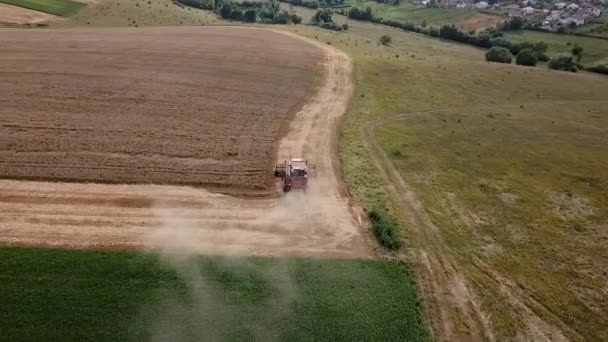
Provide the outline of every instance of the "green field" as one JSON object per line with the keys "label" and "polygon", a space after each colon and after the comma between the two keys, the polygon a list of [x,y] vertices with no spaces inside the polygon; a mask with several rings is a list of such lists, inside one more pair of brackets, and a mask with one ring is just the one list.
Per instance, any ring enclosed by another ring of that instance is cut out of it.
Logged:
{"label": "green field", "polygon": [[429,8],[419,8],[408,2],[403,2],[398,5],[381,4],[374,1],[356,0],[345,2],[345,4],[363,9],[370,6],[375,16],[402,22],[411,22],[419,25],[423,20],[432,25],[440,25],[458,22],[469,18],[477,14],[477,12],[464,9],[451,9]]}
{"label": "green field", "polygon": [[515,42],[530,41],[545,41],[549,46],[548,54],[570,53],[573,44],[578,44],[584,48],[582,62],[586,64],[591,63],[603,58],[608,57],[608,40],[596,38],[563,34],[559,34],[546,32],[528,31],[518,31],[516,32],[505,32],[505,38]]}
{"label": "green field", "polygon": [[418,316],[417,299],[405,267],[395,262],[286,259],[158,256],[138,253],[2,248],[0,252],[0,326],[3,340],[18,341],[144,340],[155,339],[165,340],[290,341],[331,341],[382,340],[423,341],[427,336]]}
{"label": "green field", "polygon": [[85,5],[79,2],[68,0],[0,0],[0,3],[4,3],[26,8],[39,11],[48,13],[60,16],[64,16],[76,11]]}

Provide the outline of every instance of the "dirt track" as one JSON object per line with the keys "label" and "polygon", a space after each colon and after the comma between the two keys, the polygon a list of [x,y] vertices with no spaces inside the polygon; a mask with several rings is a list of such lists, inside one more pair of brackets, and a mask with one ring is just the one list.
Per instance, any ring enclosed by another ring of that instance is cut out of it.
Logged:
{"label": "dirt track", "polygon": [[205,190],[186,187],[150,185],[115,185],[37,182],[0,180],[0,243],[14,245],[46,245],[80,247],[156,248],[204,253],[349,257],[366,257],[372,254],[371,245],[346,197],[342,195],[343,188],[338,176],[335,154],[335,130],[340,116],[346,111],[352,91],[350,58],[331,47],[314,43],[322,49],[326,74],[316,96],[297,113],[286,135],[280,142],[278,161],[293,156],[302,156],[317,164],[317,176],[306,193],[293,193],[282,197],[249,199],[211,193]]}

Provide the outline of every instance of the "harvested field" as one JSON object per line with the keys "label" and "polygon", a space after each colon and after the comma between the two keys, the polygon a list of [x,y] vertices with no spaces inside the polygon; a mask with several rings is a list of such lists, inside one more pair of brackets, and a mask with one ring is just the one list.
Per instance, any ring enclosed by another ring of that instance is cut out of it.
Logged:
{"label": "harvested field", "polygon": [[[277,153],[270,157],[282,160],[296,155],[310,158],[316,165],[316,175],[305,193],[292,193],[287,196],[258,198],[236,197],[209,192],[204,189],[180,186],[137,184],[93,184],[0,180],[0,245],[64,246],[81,248],[98,247],[133,248],[188,251],[195,253],[253,255],[358,257],[369,257],[373,252],[370,246],[370,235],[364,233],[359,210],[351,206],[337,171],[339,167],[335,152],[336,126],[347,108],[352,94],[351,61],[346,55],[324,44],[316,43],[323,55],[321,67],[325,70],[324,77],[311,100],[302,106],[285,129],[286,133],[280,140]],[[276,33],[275,40],[291,39],[285,35]],[[258,29],[257,34],[262,36],[270,33]],[[229,32],[236,29],[217,27]]]}
{"label": "harvested field", "polygon": [[50,31],[2,30],[0,36],[3,47],[0,70],[0,118],[0,178],[64,181],[212,185],[223,187],[264,188],[269,184],[278,140],[288,127],[289,121],[307,97],[315,79],[320,50],[299,40],[266,30],[218,27],[57,30]]}
{"label": "harvested field", "polygon": [[2,3],[0,3],[0,23],[19,24],[28,24],[46,22],[57,19],[58,18],[54,15],[33,10],[11,5]]}
{"label": "harvested field", "polygon": [[503,22],[507,19],[503,17],[498,15],[493,15],[482,13],[477,13],[477,14],[469,18],[463,20],[457,23],[456,25],[463,30],[468,31],[475,31],[484,29],[490,27],[495,27],[496,24]]}

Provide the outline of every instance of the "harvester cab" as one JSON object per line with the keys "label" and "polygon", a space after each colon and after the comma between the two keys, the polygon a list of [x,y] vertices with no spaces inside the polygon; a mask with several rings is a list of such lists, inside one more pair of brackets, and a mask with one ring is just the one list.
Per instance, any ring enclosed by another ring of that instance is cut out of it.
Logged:
{"label": "harvester cab", "polygon": [[292,190],[306,190],[309,176],[314,175],[315,167],[308,164],[306,160],[298,158],[293,158],[289,160],[275,166],[275,176],[282,178],[282,187],[284,192],[288,192]]}

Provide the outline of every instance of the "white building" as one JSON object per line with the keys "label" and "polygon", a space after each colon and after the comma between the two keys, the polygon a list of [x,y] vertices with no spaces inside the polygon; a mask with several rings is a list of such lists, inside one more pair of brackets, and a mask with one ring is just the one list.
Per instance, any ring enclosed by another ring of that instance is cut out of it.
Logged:
{"label": "white building", "polygon": [[577,4],[573,3],[572,3],[568,5],[567,8],[573,10],[578,10],[579,8],[579,6]]}
{"label": "white building", "polygon": [[524,8],[523,7],[522,12],[525,14],[523,15],[528,15],[533,14],[535,10],[531,7],[529,6]]}
{"label": "white building", "polygon": [[474,4],[474,7],[477,9],[486,9],[488,6],[489,5],[488,2],[482,1],[479,2]]}
{"label": "white building", "polygon": [[558,2],[560,3],[556,3],[555,6],[556,9],[560,10],[564,9],[567,5],[567,4],[563,2]]}

